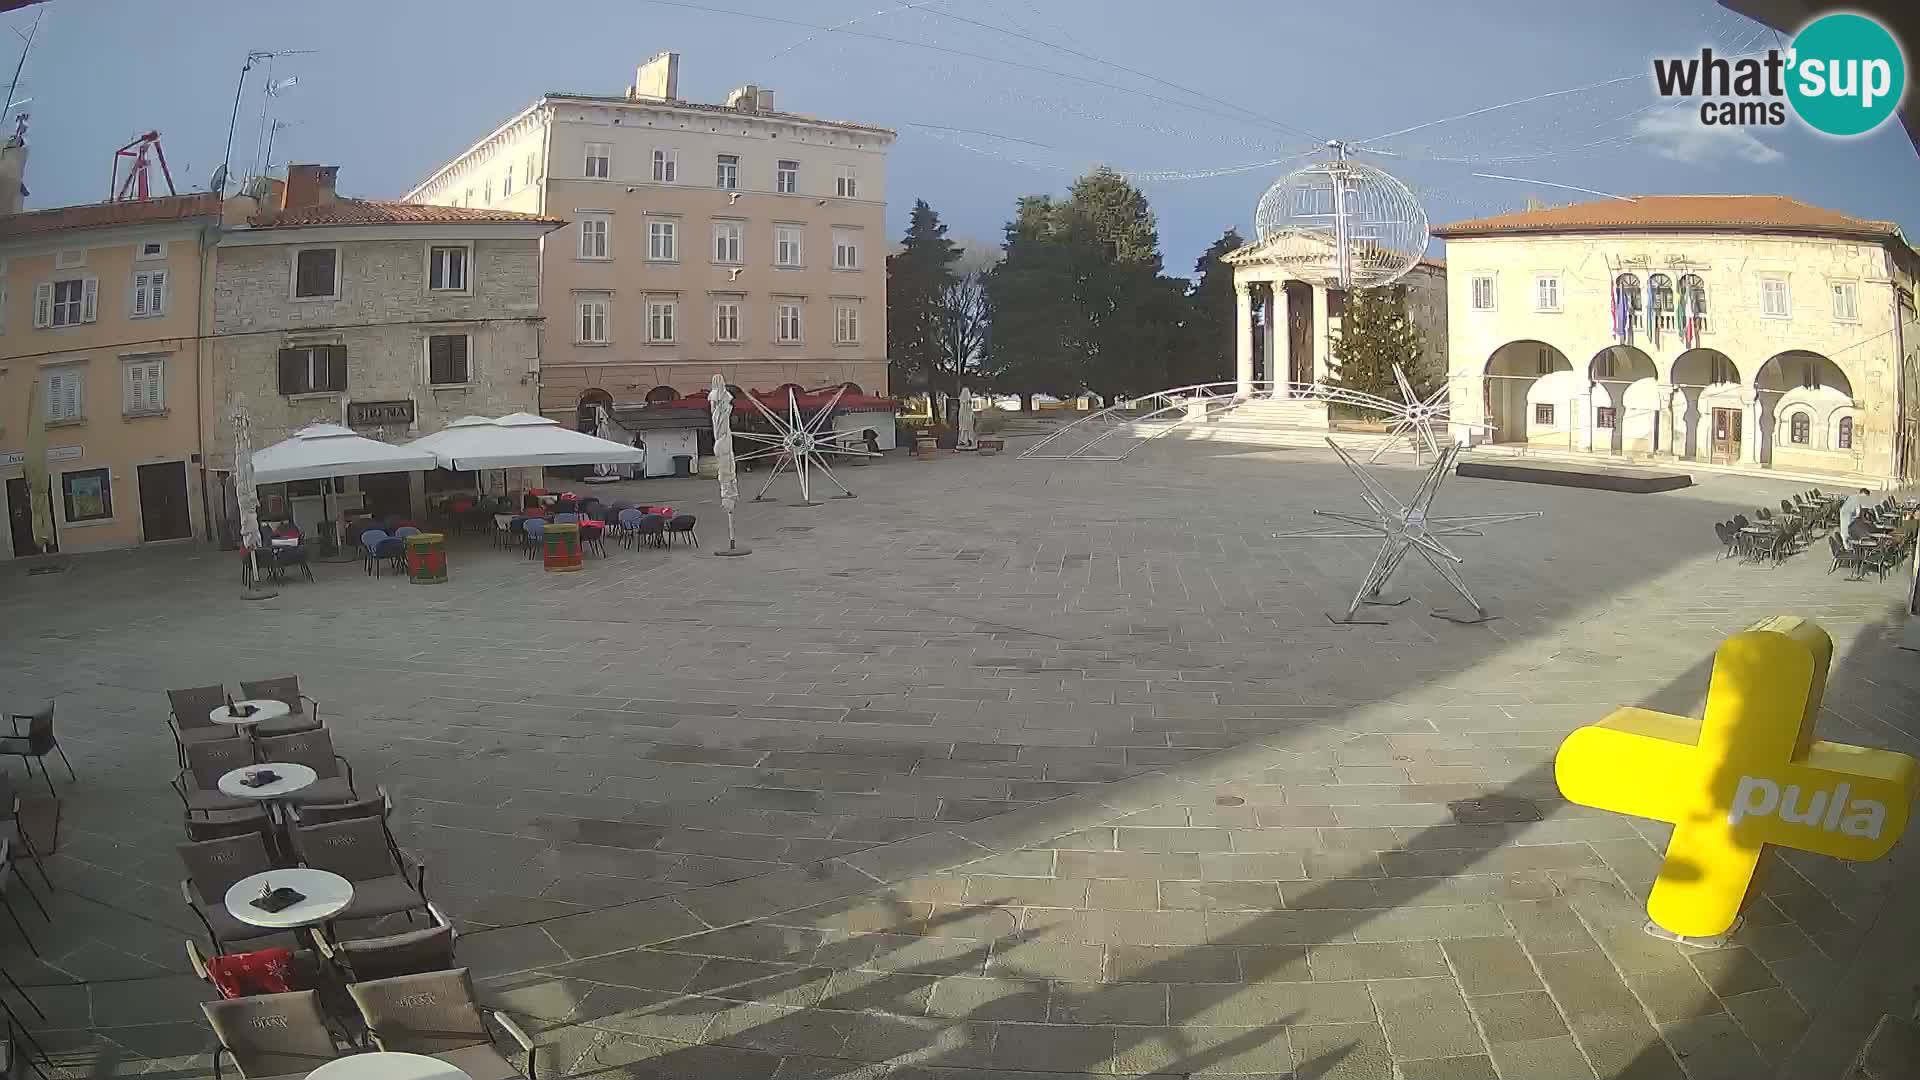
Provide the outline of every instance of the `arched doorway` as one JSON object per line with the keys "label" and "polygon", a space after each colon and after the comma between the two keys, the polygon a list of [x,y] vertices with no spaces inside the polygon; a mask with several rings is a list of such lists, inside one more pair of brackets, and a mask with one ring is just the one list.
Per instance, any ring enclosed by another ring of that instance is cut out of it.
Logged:
{"label": "arched doorway", "polygon": [[598,408],[604,408],[611,412],[613,400],[610,394],[601,389],[595,388],[584,391],[580,396],[576,410],[576,430],[591,434],[598,430]]}
{"label": "arched doorway", "polygon": [[1578,396],[1577,382],[1568,359],[1557,347],[1535,340],[1519,340],[1502,345],[1490,355],[1484,373],[1484,400],[1486,420],[1493,426],[1491,441],[1505,443],[1550,442],[1563,435],[1572,419],[1568,412],[1570,400]]}
{"label": "arched doorway", "polygon": [[676,400],[679,396],[673,387],[665,385],[659,385],[648,391],[644,399],[649,404]]}
{"label": "arched doorway", "polygon": [[[1807,350],[1787,350],[1768,359],[1756,373],[1754,386],[1760,409],[1757,434],[1760,438],[1758,461],[1772,465],[1776,450],[1832,450],[1831,438],[1837,436],[1837,417],[1853,417],[1854,391],[1846,374],[1829,357]],[[1848,451],[1855,439],[1856,418],[1847,431]]]}
{"label": "arched doorway", "polygon": [[1719,350],[1696,347],[1681,354],[1674,363],[1670,380],[1675,392],[1670,401],[1661,403],[1667,414],[1672,438],[1668,449],[1685,460],[1708,460],[1716,464],[1736,464],[1741,458],[1742,446],[1754,433],[1745,430],[1742,376],[1733,361]]}
{"label": "arched doorway", "polygon": [[1588,363],[1591,405],[1582,421],[1587,427],[1587,449],[1612,453],[1647,452],[1657,449],[1656,420],[1658,411],[1657,368],[1645,352],[1631,345],[1615,345],[1602,348]]}

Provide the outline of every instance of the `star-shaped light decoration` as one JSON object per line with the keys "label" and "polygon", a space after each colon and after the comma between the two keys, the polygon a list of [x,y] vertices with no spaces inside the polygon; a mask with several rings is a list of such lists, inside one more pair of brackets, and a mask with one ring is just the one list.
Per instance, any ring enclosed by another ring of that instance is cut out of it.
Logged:
{"label": "star-shaped light decoration", "polygon": [[810,500],[810,470],[819,469],[842,493],[833,498],[856,498],[834,474],[826,462],[826,454],[866,457],[880,456],[868,450],[845,445],[843,440],[859,439],[862,433],[825,428],[847,387],[843,384],[828,403],[809,421],[803,420],[793,389],[788,388],[789,414],[783,417],[769,408],[752,394],[746,396],[775,428],[773,434],[740,430],[732,431],[733,438],[751,440],[765,445],[737,457],[742,462],[770,456],[777,457],[772,474],[753,501],[763,501],[779,476],[790,467],[798,474],[802,506],[820,505]]}
{"label": "star-shaped light decoration", "polygon": [[1436,427],[1442,430],[1448,443],[1453,443],[1450,428],[1469,427],[1489,431],[1494,430],[1491,424],[1452,419],[1450,415],[1450,390],[1444,382],[1425,398],[1419,397],[1401,367],[1396,364],[1393,370],[1402,398],[1400,403],[1386,402],[1387,407],[1381,409],[1390,425],[1387,442],[1381,445],[1369,459],[1370,463],[1376,463],[1403,438],[1409,443],[1417,465],[1425,464],[1427,454],[1439,456],[1441,449],[1435,434]]}
{"label": "star-shaped light decoration", "polygon": [[1363,604],[1398,605],[1406,600],[1382,601],[1379,596],[1409,551],[1416,553],[1472,607],[1474,618],[1462,618],[1435,611],[1436,616],[1460,623],[1479,623],[1490,617],[1454,569],[1465,562],[1437,539],[1446,536],[1478,536],[1484,526],[1544,516],[1539,511],[1491,515],[1436,517],[1429,512],[1445,478],[1452,470],[1461,449],[1453,443],[1436,449],[1437,455],[1410,502],[1403,504],[1350,454],[1330,438],[1326,441],[1359,482],[1361,496],[1373,514],[1359,515],[1316,509],[1315,515],[1332,518],[1345,524],[1306,531],[1271,534],[1276,538],[1350,538],[1383,537],[1383,543],[1344,616],[1327,615],[1338,624],[1368,623],[1384,625],[1384,621],[1355,617]]}

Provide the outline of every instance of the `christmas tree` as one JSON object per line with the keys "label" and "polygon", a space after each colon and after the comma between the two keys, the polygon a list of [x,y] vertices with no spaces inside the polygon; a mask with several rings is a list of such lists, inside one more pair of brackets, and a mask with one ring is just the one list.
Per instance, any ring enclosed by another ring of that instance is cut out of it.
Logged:
{"label": "christmas tree", "polygon": [[1430,392],[1432,380],[1423,363],[1423,336],[1409,313],[1404,285],[1353,290],[1347,293],[1339,334],[1332,346],[1331,385],[1396,401],[1402,396],[1392,370],[1397,365],[1403,370],[1418,395]]}

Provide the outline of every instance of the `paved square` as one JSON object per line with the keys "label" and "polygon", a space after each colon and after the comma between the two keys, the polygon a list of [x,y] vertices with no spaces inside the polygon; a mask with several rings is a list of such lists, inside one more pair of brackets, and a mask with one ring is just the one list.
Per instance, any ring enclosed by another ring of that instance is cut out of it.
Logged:
{"label": "paved square", "polygon": [[[462,928],[458,951],[496,1004],[524,1018],[544,1044],[540,1075],[977,1078],[1038,1072],[1236,1074],[1342,1078],[1753,1076],[1787,1058],[1866,943],[1900,859],[1863,867],[1789,854],[1777,859],[1732,948],[1689,952],[1641,934],[1641,899],[1659,860],[1662,827],[1571,807],[1556,796],[1549,759],[1563,734],[1623,703],[1691,713],[1722,635],[1781,611],[1820,619],[1838,645],[1822,736],[1916,752],[1913,655],[1896,651],[1902,582],[1846,582],[1816,549],[1773,569],[1720,560],[1710,524],[1803,487],[1706,473],[1692,490],[1643,497],[1452,479],[1439,513],[1543,509],[1548,517],[1459,540],[1466,579],[1499,620],[1463,628],[1426,614],[1457,600],[1418,563],[1395,580],[1412,598],[1384,626],[1332,627],[1373,552],[1359,541],[1274,540],[1271,532],[1313,525],[1311,509],[1359,505],[1330,452],[1159,441],[1118,464],[898,458],[843,474],[862,497],[812,508],[745,504],[739,524],[750,558],[624,549],[564,576],[471,539],[454,550],[450,584],[427,587],[331,564],[267,602],[241,601],[235,555],[184,548],[85,558],[61,576],[0,572],[5,701],[57,695],[59,731],[81,779],[66,784],[49,924],[12,892],[40,958],[0,929],[5,964],[50,1015],[41,1038],[71,1074],[210,1074],[208,1034],[181,943],[200,932],[178,897],[180,820],[164,689],[297,672],[366,790],[390,792],[400,841],[427,864],[429,894]],[[694,509],[709,549],[724,532],[709,482],[647,481],[645,496]]]}

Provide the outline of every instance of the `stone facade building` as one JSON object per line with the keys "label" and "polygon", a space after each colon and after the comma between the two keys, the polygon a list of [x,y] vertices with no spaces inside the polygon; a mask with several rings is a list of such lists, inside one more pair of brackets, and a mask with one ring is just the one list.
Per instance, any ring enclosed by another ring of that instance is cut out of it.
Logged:
{"label": "stone facade building", "polygon": [[1913,289],[1920,259],[1892,223],[1863,220],[1779,196],[1644,196],[1515,213],[1441,226],[1433,232],[1448,242],[1450,358],[1453,416],[1494,424],[1491,440],[1554,450],[1718,462],[1891,482],[1915,468],[1911,422],[1920,388]]}
{"label": "stone facade building", "polygon": [[[256,449],[318,422],[340,423],[370,436],[400,443],[431,432],[464,415],[496,416],[537,409],[539,352],[539,238],[564,223],[509,211],[452,208],[350,199],[335,194],[335,167],[296,165],[260,199],[230,198],[209,299],[212,331],[202,405],[212,432],[229,432],[228,416],[240,408],[252,417]],[[362,491],[369,505],[419,504],[419,474],[349,479],[347,492]],[[208,440],[207,465],[224,477],[231,471],[233,448],[230,434]]]}
{"label": "stone facade building", "polygon": [[589,407],[670,399],[703,390],[716,372],[747,390],[771,390],[787,383],[812,388],[850,382],[869,395],[887,393],[885,262],[886,157],[895,133],[874,126],[817,119],[775,109],[773,90],[749,85],[732,92],[724,105],[688,101],[679,96],[679,54],[663,52],[639,68],[634,85],[619,96],[548,93],[434,173],[406,195],[409,201],[451,207],[505,209],[568,219],[571,226],[544,239],[540,310],[548,317],[542,349],[541,409],[568,422]]}

